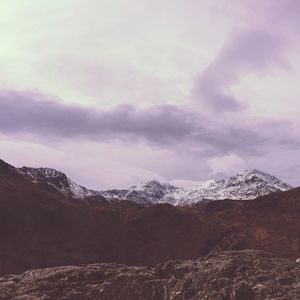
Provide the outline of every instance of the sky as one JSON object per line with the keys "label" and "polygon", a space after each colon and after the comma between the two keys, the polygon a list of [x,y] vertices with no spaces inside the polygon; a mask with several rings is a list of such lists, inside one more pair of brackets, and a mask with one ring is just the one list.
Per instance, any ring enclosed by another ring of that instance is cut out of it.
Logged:
{"label": "sky", "polygon": [[0,158],[16,166],[51,167],[65,172],[71,179],[90,188],[99,189],[128,187],[150,178],[183,186],[195,185],[201,181],[230,176],[247,169],[258,169],[275,175],[294,186],[300,186],[300,17],[300,0],[123,0],[25,0],[1,0],[0,6]]}

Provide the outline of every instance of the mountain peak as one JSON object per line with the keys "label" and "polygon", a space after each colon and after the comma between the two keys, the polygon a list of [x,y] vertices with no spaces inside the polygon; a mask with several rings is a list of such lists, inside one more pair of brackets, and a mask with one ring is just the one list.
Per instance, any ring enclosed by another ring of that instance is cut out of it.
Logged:
{"label": "mountain peak", "polygon": [[56,181],[60,180],[62,184],[68,184],[68,180],[67,176],[63,173],[54,169],[50,168],[46,168],[42,167],[38,168],[28,167],[23,167],[18,169],[20,173],[25,175],[31,178],[32,181],[37,182],[49,182],[55,183],[52,181]]}
{"label": "mountain peak", "polygon": [[52,168],[48,168],[42,167],[38,168],[26,167],[25,166],[23,167],[18,170],[23,171],[24,171],[28,173],[35,174],[40,174],[38,175],[43,176],[46,178],[53,178],[61,176],[62,177],[67,177],[65,174]]}
{"label": "mountain peak", "polygon": [[32,181],[36,183],[40,183],[45,184],[55,189],[63,194],[77,199],[81,199],[87,196],[95,195],[95,192],[77,184],[67,177],[64,173],[52,168],[47,168],[43,167],[39,168],[23,167],[17,170],[20,171],[18,172],[28,177]]}
{"label": "mountain peak", "polygon": [[195,187],[187,188],[177,187],[167,183],[162,183],[157,180],[149,180],[137,185],[131,187],[127,190],[114,190],[107,193],[107,191],[101,192],[103,196],[109,195],[109,197],[136,201],[136,202],[152,204],[159,203],[170,203],[176,205],[181,205],[190,204],[205,200],[220,200],[224,199],[241,200],[248,200],[274,192],[281,191],[286,191],[292,189],[292,187],[273,176],[257,169],[253,169],[244,171],[228,179],[216,180],[212,180],[202,183]]}
{"label": "mountain peak", "polygon": [[163,188],[167,186],[174,186],[170,184],[165,182],[161,182],[156,179],[150,179],[145,181],[144,181],[137,185],[132,186],[130,189],[136,189],[153,188]]}
{"label": "mountain peak", "polygon": [[274,176],[260,170],[256,169],[252,169],[248,170],[245,170],[239,173],[235,176],[233,177],[242,177],[246,178],[254,176],[256,176],[261,178],[271,176],[275,177]]}
{"label": "mountain peak", "polygon": [[240,173],[236,176],[235,177],[231,177],[231,179],[238,179],[244,182],[248,182],[250,181],[257,182],[259,181],[269,184],[283,185],[287,187],[292,188],[289,184],[283,183],[284,182],[273,175],[267,173],[256,169],[251,169],[253,170],[247,170]]}
{"label": "mountain peak", "polygon": [[268,174],[260,170],[256,169],[248,169],[243,171],[240,173],[245,174]]}

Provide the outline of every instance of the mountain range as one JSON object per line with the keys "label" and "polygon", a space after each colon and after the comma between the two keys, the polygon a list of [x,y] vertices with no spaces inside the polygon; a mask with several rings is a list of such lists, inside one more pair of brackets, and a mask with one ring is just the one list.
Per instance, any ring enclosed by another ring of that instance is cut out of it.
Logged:
{"label": "mountain range", "polygon": [[162,183],[156,180],[149,180],[137,185],[132,186],[127,189],[115,189],[100,191],[91,190],[74,182],[63,173],[54,169],[48,168],[36,168],[22,167],[15,170],[35,183],[42,183],[57,190],[66,196],[76,199],[98,198],[110,200],[115,199],[132,201],[140,204],[149,205],[160,203],[169,203],[173,205],[188,205],[209,200],[221,200],[225,199],[240,200],[248,200],[257,198],[259,196],[267,195],[273,192],[288,191],[293,187],[272,175],[256,170],[251,170],[242,172],[227,179],[215,180],[199,183],[199,185],[191,188],[178,187],[168,183]]}
{"label": "mountain range", "polygon": [[[272,252],[276,255],[295,259],[300,257],[299,221],[300,215],[300,189],[273,193],[249,201],[231,200],[200,201],[201,205],[172,205],[168,203],[159,203],[155,205],[145,205],[132,201],[125,201],[130,198],[104,198],[103,192],[94,192],[77,185],[62,173],[49,169],[40,169],[16,168],[0,160],[0,275],[23,272],[29,269],[71,265],[78,265],[96,263],[118,263],[136,265],[154,265],[172,259],[195,259],[201,256],[206,256],[217,251],[252,249]],[[274,188],[281,191],[285,186],[278,188],[278,181],[255,171],[253,175],[236,176],[225,181],[236,188],[241,186],[247,190],[254,183],[255,188],[266,181]],[[142,185],[131,190],[152,190]],[[161,199],[160,193],[151,192],[155,199]],[[81,196],[75,199],[79,190]]]}

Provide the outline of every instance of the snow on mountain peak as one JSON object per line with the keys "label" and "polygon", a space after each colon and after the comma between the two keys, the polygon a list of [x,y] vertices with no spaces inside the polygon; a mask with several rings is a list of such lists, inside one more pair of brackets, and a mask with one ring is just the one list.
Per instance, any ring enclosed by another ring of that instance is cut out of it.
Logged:
{"label": "snow on mountain peak", "polygon": [[167,183],[161,183],[156,180],[149,180],[138,185],[133,186],[126,190],[115,190],[100,192],[103,196],[107,197],[131,200],[145,204],[166,203],[170,203],[176,205],[181,205],[190,204],[205,200],[220,200],[224,199],[243,200],[248,200],[277,191],[286,191],[292,188],[291,186],[283,182],[272,175],[254,169],[244,171],[228,179],[212,180],[200,183],[195,187],[187,188],[177,187]]}
{"label": "snow on mountain peak", "polygon": [[45,184],[57,190],[66,196],[71,197],[78,199],[81,199],[87,196],[94,195],[95,192],[77,184],[70,179],[63,173],[54,169],[50,168],[35,168],[23,167],[18,169],[17,169],[19,173],[24,175],[28,177],[32,181],[36,183],[40,183]]}
{"label": "snow on mountain peak", "polygon": [[265,184],[263,185],[268,186],[271,188],[278,188],[278,190],[280,190],[284,191],[293,188],[290,185],[283,182],[279,179],[274,176],[259,170],[254,169],[252,170],[247,170],[243,172],[240,173],[234,177],[232,177],[227,181],[232,184],[234,182],[240,182],[244,184],[245,185],[251,185],[256,186],[260,184]]}
{"label": "snow on mountain peak", "polygon": [[140,184],[136,185],[130,187],[129,190],[146,190],[144,189],[155,191],[163,189],[177,188],[175,186],[169,183],[163,182],[159,182],[159,181],[155,179],[151,179],[141,182]]}
{"label": "snow on mountain peak", "polygon": [[34,179],[38,181],[41,178],[47,179],[48,177],[49,179],[54,178],[61,177],[65,179],[68,177],[63,173],[54,169],[50,168],[36,168],[24,167],[18,169],[20,173],[26,174]]}
{"label": "snow on mountain peak", "polygon": [[197,186],[188,188],[180,187],[153,179],[142,182],[127,189],[117,189],[102,191],[93,191],[77,184],[70,179],[63,173],[54,169],[48,168],[30,168],[25,167],[17,169],[19,173],[23,174],[33,182],[45,184],[57,190],[67,196],[77,199],[83,199],[89,196],[102,196],[108,199],[115,199],[135,201],[135,202],[148,205],[159,203],[169,203],[175,205],[189,205],[200,201],[229,199],[238,200],[248,200],[277,191],[286,191],[292,189],[290,185],[283,182],[274,176],[255,169],[244,171],[227,179],[211,180],[204,182],[200,182]]}
{"label": "snow on mountain peak", "polygon": [[253,178],[255,178],[266,181],[266,182],[270,180],[270,178],[275,178],[275,176],[271,175],[256,169],[251,169],[253,170],[246,170],[236,175],[235,177],[240,178],[245,181],[246,180],[250,180]]}

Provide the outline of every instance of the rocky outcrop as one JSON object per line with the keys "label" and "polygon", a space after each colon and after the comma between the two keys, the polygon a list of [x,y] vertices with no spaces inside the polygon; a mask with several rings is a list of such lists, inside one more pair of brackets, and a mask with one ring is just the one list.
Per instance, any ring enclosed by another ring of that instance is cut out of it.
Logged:
{"label": "rocky outcrop", "polygon": [[194,261],[170,261],[158,265],[152,268],[148,267],[138,267],[115,264],[98,264],[41,269],[28,271],[20,275],[11,275],[0,278],[0,299],[42,299],[46,300],[57,299],[91,299],[112,300],[116,299],[129,300],[140,300],[145,299],[166,300],[170,299],[177,300],[209,299],[216,300],[249,300],[272,299],[277,300],[300,299],[300,264],[295,261],[275,257],[269,253],[251,250],[218,252]]}

